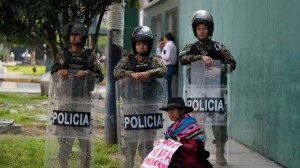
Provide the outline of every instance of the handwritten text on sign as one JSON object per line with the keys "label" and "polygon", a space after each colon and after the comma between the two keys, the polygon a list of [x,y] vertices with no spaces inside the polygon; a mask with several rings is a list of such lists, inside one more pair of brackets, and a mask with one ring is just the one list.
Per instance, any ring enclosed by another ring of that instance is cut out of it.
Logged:
{"label": "handwritten text on sign", "polygon": [[179,142],[175,141],[171,139],[165,140],[159,139],[156,143],[153,149],[147,156],[144,160],[140,168],[168,168],[168,166],[170,163],[172,157],[175,152],[182,144]]}

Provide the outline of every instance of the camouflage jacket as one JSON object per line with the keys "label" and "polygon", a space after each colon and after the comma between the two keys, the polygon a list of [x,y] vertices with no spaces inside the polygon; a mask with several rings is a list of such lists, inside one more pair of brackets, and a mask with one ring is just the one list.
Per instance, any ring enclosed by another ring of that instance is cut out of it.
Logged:
{"label": "camouflage jacket", "polygon": [[[79,65],[68,66],[67,70],[68,69],[70,69],[75,71],[80,69],[83,70],[87,70],[91,72],[94,77],[99,79],[99,82],[102,82],[104,78],[104,76],[102,73],[99,60],[97,60],[96,54],[93,52],[91,52],[87,59],[87,67],[83,69],[82,69],[80,65],[78,66]],[[65,57],[64,52],[62,49],[62,51],[58,53],[53,65],[51,69],[51,74],[58,71],[62,69],[66,69],[65,64],[66,66],[66,55]],[[72,58],[72,59],[81,60],[83,53],[88,49],[83,49],[83,50],[75,55],[73,53]],[[76,67],[77,66],[79,67]]]}
{"label": "camouflage jacket", "polygon": [[[210,56],[212,59],[217,60],[221,60],[221,63],[229,65],[229,72],[233,71],[236,67],[236,62],[234,58],[231,54],[229,50],[222,44],[218,42],[214,41],[209,41],[208,43],[204,44],[200,44],[199,40],[196,42],[191,44],[187,44],[179,54],[179,59],[182,65],[186,65],[198,60],[202,60],[203,55],[204,56]],[[224,68],[227,66],[223,66],[221,70],[223,72],[228,71]]]}
{"label": "camouflage jacket", "polygon": [[[114,69],[114,73],[113,71],[114,76],[118,79],[125,77],[130,77],[132,72],[135,72],[130,69],[132,69],[130,63],[128,55],[127,57],[123,57],[118,63]],[[152,61],[152,69],[146,70],[150,73],[150,77],[159,78],[161,78],[165,76],[167,72],[167,67],[160,62],[153,58]],[[145,62],[140,62],[137,64],[141,64]]]}

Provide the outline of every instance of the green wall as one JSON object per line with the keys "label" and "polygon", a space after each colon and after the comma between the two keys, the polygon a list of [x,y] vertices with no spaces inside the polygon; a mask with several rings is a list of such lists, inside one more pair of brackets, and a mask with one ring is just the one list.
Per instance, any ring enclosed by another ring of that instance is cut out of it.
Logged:
{"label": "green wall", "polygon": [[222,42],[231,52],[236,59],[237,63],[237,69],[231,74],[230,99],[231,97],[230,112],[230,133],[233,138],[242,143],[283,165],[289,168],[297,168],[300,164],[300,70],[300,37],[299,33],[300,29],[300,1],[296,0],[187,0],[180,0],[179,41],[179,48],[182,49],[184,44],[196,41],[193,35],[191,27],[191,21],[192,15],[196,10],[203,9],[209,11],[214,16],[215,30],[213,40]]}
{"label": "green wall", "polygon": [[133,8],[128,4],[126,5],[125,6],[124,23],[124,34],[123,32],[124,37],[123,48],[126,49],[127,52],[130,52],[131,50],[131,35],[133,30],[138,26],[139,26],[138,23],[139,12],[138,9]]}

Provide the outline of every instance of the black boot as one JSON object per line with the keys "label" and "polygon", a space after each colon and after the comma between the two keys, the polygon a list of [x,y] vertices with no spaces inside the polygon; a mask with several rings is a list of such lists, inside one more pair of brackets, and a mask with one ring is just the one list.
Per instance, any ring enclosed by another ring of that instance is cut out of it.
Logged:
{"label": "black boot", "polygon": [[81,168],[89,168],[90,166],[90,162],[87,160],[82,160],[80,163]]}
{"label": "black boot", "polygon": [[221,166],[226,165],[227,165],[227,162],[224,156],[225,150],[224,151],[225,143],[218,143],[220,144],[216,144],[216,163],[219,165],[223,165]]}
{"label": "black boot", "polygon": [[59,158],[59,167],[62,168],[67,168],[68,166],[68,160],[64,158]]}

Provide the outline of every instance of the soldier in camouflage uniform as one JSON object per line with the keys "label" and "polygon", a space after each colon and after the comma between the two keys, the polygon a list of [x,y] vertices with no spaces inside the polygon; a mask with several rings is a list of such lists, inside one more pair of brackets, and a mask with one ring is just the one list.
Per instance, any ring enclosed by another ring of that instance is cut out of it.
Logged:
{"label": "soldier in camouflage uniform", "polygon": [[[165,75],[167,70],[165,66],[160,62],[156,60],[153,56],[150,55],[151,49],[153,45],[153,36],[151,31],[148,27],[144,26],[140,26],[142,27],[138,27],[133,31],[131,39],[132,43],[132,49],[134,54],[130,54],[126,57],[122,58],[117,65],[114,70],[114,76],[118,79],[125,77],[131,77],[137,80],[143,81],[151,77],[160,78],[161,78]],[[131,65],[135,64],[135,66]]]}
{"label": "soldier in camouflage uniform", "polygon": [[[192,23],[193,32],[195,37],[198,38],[198,41],[194,43],[186,45],[179,55],[179,59],[182,65],[188,65],[192,62],[199,60],[202,60],[206,66],[211,67],[208,78],[210,78],[219,75],[221,72],[221,81],[222,85],[227,85],[226,80],[227,82],[226,76],[225,79],[223,73],[232,72],[236,67],[236,62],[234,58],[226,47],[222,44],[216,41],[212,41],[211,38],[213,34],[214,27],[213,18],[209,12],[203,10],[199,10],[193,14]],[[213,142],[216,146],[216,160],[217,164],[222,165],[226,165],[227,163],[224,154],[225,150],[224,149],[225,144],[228,139],[227,130],[227,124],[223,125],[215,124],[212,128],[215,139]],[[221,66],[222,68],[213,67],[214,60],[220,60],[222,65]],[[225,117],[223,122],[227,123],[227,117]],[[212,121],[215,122],[220,122],[218,121]],[[226,68],[229,67],[229,69]]]}
{"label": "soldier in camouflage uniform", "polygon": [[87,29],[82,23],[78,22],[72,22],[64,26],[64,35],[67,40],[66,42],[69,47],[65,48],[59,53],[58,53],[51,70],[51,75],[55,72],[59,72],[64,79],[67,79],[69,71],[77,72],[75,76],[80,78],[85,76],[87,74],[93,74],[97,78],[98,78],[100,82],[104,79],[104,77],[101,71],[100,62],[96,60],[98,59],[95,53],[91,51],[91,49],[84,48],[88,34]]}
{"label": "soldier in camouflage uniform", "polygon": [[[68,91],[68,87],[73,87],[71,93],[71,98],[91,98],[90,92],[94,90],[95,81],[91,81],[88,85],[84,85],[80,79],[84,78],[89,75],[93,76],[101,82],[104,78],[100,67],[100,63],[97,59],[96,54],[89,49],[84,48],[88,35],[88,31],[85,25],[79,22],[72,22],[65,25],[64,28],[64,35],[68,47],[64,48],[60,53],[58,53],[51,70],[51,75],[57,74],[61,76],[62,79],[68,79],[70,75],[74,75],[72,83],[73,86],[66,86]],[[71,130],[75,131],[78,136],[84,136],[89,137],[90,132],[83,128],[70,128],[61,126],[57,128],[59,146],[59,152],[58,156],[60,167],[64,168],[68,167],[68,159],[69,155],[72,151],[72,147],[75,139],[66,137],[65,133]],[[88,168],[90,160],[91,155],[90,142],[89,138],[83,139],[79,138],[80,147],[81,152],[80,159],[81,168]],[[78,110],[78,106],[82,106],[81,109],[89,111],[84,105],[78,105],[70,104],[71,108]],[[60,109],[61,108],[65,108],[69,105],[61,105]],[[67,93],[58,93],[61,94],[69,94]],[[60,87],[66,87],[64,86],[57,86]],[[88,93],[82,93],[87,91]],[[87,87],[89,88],[82,88]]]}
{"label": "soldier in camouflage uniform", "polygon": [[[141,84],[143,87],[143,101],[154,99],[153,95],[157,95],[158,93],[153,93],[154,91],[152,89],[157,87],[156,78],[163,78],[166,74],[167,70],[166,66],[154,58],[150,54],[153,44],[153,35],[151,30],[146,26],[141,26],[135,28],[131,36],[132,48],[133,53],[129,54],[128,56],[124,57],[119,61],[114,70],[114,76],[118,79],[129,77],[141,82]],[[126,140],[126,147],[122,147],[122,149],[126,159],[125,167],[129,168],[133,167],[135,154],[137,147],[140,155],[143,160],[147,155],[153,148],[153,144],[156,133],[156,130],[146,130],[147,137],[148,137],[146,141],[142,140]],[[124,99],[133,99],[138,98],[134,96],[135,92],[134,86],[130,87],[132,88],[128,88],[128,92],[131,92],[130,96],[129,96]],[[133,135],[132,139],[133,138],[138,139],[139,135]],[[157,112],[158,108],[149,111]],[[134,110],[132,109],[127,109],[127,111]],[[128,132],[126,137],[130,136]],[[127,84],[127,86],[131,86],[131,84]],[[143,111],[139,112],[143,114]]]}

